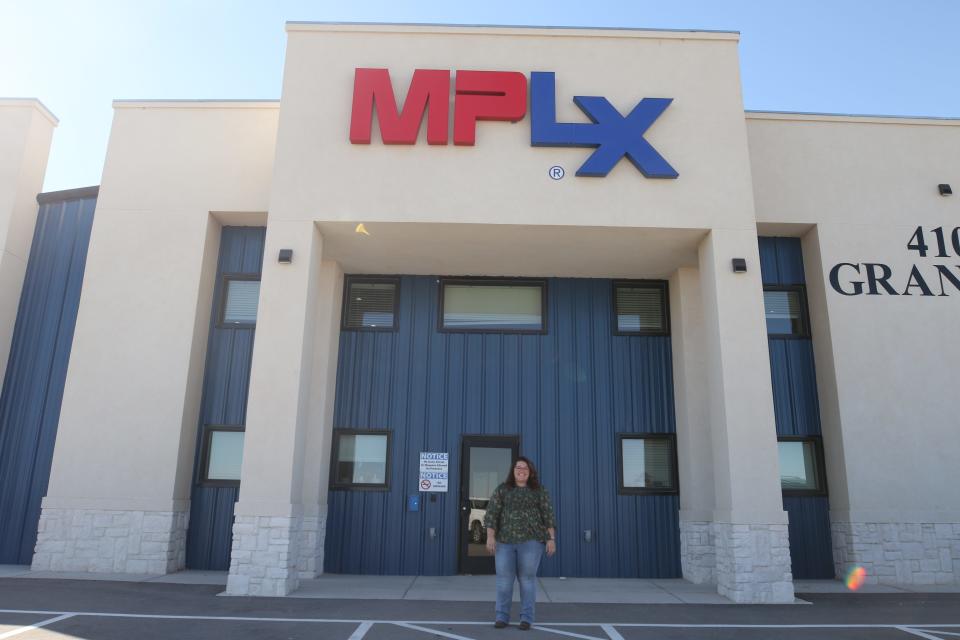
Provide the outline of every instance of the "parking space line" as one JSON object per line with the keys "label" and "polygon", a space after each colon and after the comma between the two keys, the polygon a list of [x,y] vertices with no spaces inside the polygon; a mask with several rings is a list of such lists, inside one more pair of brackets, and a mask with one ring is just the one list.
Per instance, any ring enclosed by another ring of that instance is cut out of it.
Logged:
{"label": "parking space line", "polygon": [[2,640],[55,623],[59,621],[74,617],[75,614],[71,613],[64,613],[64,614],[26,626],[20,627],[4,633],[0,635],[0,640]]}
{"label": "parking space line", "polygon": [[373,622],[362,622],[354,632],[347,640],[362,640],[371,627],[373,626]]}
{"label": "parking space line", "polygon": [[84,616],[114,618],[177,620],[228,621],[253,622],[319,623],[333,623],[358,624],[363,622],[380,623],[390,623],[395,622],[390,620],[333,619],[315,618],[298,618],[235,616],[189,615],[119,613],[109,612],[69,612],[47,611],[35,611],[4,609],[0,609],[0,613],[56,614],[66,614],[70,616]]}
{"label": "parking space line", "polygon": [[898,626],[897,629],[906,633],[929,640],[941,640],[943,639],[937,636],[931,635],[922,631],[905,626]]}
{"label": "parking space line", "polygon": [[611,625],[606,624],[601,626],[602,630],[609,636],[610,640],[625,640],[621,634]]}
{"label": "parking space line", "polygon": [[474,639],[464,636],[454,634],[430,628],[419,626],[415,624],[400,622],[393,622],[394,625],[413,630],[420,631],[451,639],[452,640],[474,640]]}
{"label": "parking space line", "polygon": [[538,630],[559,635],[576,638],[584,640],[605,640],[605,639],[572,632],[559,629],[552,629],[548,627],[539,625],[532,627]]}
{"label": "parking space line", "polygon": [[[424,631],[456,640],[472,640],[466,637],[429,628],[419,625],[476,626],[488,626],[490,622],[455,620],[392,620],[304,618],[257,616],[176,615],[164,614],[96,612],[0,609],[0,613],[47,615],[54,617],[27,627],[15,629],[0,636],[0,640],[68,618],[82,616],[108,618],[148,619],[159,620],[197,620],[208,621],[354,624],[359,625],[350,640],[361,640],[372,625],[390,624],[416,630]],[[863,629],[896,629],[916,636],[934,640],[944,640],[931,634],[938,634],[960,637],[960,633],[950,632],[942,629],[960,629],[960,623],[904,624],[726,624],[653,623],[551,622],[536,624],[537,628],[562,635],[571,634],[553,627],[599,627],[613,640],[624,640],[615,628],[735,629],[766,629],[773,630],[796,629]]]}

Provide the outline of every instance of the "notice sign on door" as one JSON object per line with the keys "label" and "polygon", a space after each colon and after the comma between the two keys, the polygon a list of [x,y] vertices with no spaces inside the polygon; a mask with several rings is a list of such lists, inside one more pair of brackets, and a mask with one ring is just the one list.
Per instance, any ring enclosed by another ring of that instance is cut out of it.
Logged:
{"label": "notice sign on door", "polygon": [[448,488],[449,464],[449,453],[445,452],[420,452],[419,488],[420,492],[447,492]]}

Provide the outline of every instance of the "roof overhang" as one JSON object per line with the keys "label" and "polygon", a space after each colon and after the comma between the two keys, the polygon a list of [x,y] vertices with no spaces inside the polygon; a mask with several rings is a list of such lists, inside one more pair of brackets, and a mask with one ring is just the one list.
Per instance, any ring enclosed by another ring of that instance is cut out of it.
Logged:
{"label": "roof overhang", "polygon": [[346,273],[444,275],[521,276],[530,277],[667,278],[680,267],[698,265],[697,247],[708,231],[701,229],[471,224],[459,223],[363,222],[366,233],[356,231],[359,221],[317,221],[317,225],[323,236],[323,260],[337,260]]}

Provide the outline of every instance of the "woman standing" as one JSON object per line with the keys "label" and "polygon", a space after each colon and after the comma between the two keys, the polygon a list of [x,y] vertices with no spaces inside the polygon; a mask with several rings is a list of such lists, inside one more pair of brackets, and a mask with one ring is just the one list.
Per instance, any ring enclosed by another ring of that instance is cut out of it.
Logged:
{"label": "woman standing", "polygon": [[548,557],[556,552],[554,511],[548,492],[540,485],[535,465],[527,458],[520,455],[514,463],[505,483],[497,487],[488,505],[484,522],[487,532],[487,550],[495,555],[496,575],[496,593],[495,628],[503,628],[508,625],[513,594],[514,579],[519,581],[521,600],[521,630],[528,630],[534,622],[536,594],[536,576],[544,549]]}

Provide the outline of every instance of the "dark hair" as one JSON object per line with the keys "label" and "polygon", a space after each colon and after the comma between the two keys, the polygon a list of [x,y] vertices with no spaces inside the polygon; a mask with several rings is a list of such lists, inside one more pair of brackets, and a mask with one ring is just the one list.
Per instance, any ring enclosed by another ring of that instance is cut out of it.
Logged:
{"label": "dark hair", "polygon": [[506,484],[510,487],[517,487],[514,471],[516,463],[521,461],[526,463],[530,470],[527,486],[534,490],[539,490],[540,485],[536,468],[532,461],[528,458],[524,456],[520,456],[512,463],[510,471],[506,480]]}

